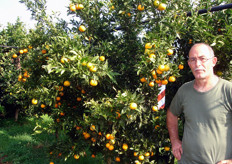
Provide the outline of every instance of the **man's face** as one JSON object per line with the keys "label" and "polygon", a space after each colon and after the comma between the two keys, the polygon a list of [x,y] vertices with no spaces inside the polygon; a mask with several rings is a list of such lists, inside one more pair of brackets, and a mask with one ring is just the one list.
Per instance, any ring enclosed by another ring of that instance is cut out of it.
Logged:
{"label": "man's face", "polygon": [[189,57],[188,64],[192,71],[195,78],[196,79],[205,79],[213,75],[213,68],[215,65],[217,61],[217,58],[213,56],[213,55],[210,50],[206,45],[194,45],[196,46],[192,47],[189,53]]}

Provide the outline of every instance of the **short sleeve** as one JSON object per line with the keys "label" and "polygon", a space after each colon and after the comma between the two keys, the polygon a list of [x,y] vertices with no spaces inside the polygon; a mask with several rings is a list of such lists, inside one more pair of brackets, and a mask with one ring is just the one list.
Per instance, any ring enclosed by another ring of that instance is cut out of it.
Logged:
{"label": "short sleeve", "polygon": [[183,107],[181,99],[182,100],[183,100],[182,96],[180,95],[182,95],[181,91],[182,93],[182,88],[180,88],[177,92],[172,101],[169,109],[175,116],[179,116],[183,111]]}

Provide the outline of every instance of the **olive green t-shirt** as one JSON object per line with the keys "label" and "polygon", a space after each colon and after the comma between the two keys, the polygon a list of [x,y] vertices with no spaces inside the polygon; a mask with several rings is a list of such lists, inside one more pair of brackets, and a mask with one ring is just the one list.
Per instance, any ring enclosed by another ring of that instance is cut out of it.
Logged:
{"label": "olive green t-shirt", "polygon": [[229,82],[220,78],[216,86],[210,90],[206,92],[200,92],[196,91],[193,87],[194,81],[186,83],[180,87],[173,100],[170,106],[170,110],[173,114],[177,116],[183,113],[185,118],[184,128],[184,132],[182,142],[183,153],[179,162],[181,164],[214,164],[222,160],[227,159],[232,159],[232,83]]}

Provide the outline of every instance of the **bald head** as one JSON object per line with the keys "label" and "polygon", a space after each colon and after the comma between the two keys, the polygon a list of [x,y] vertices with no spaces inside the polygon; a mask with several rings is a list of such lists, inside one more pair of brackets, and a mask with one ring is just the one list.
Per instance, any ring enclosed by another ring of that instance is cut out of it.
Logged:
{"label": "bald head", "polygon": [[191,48],[189,52],[189,56],[193,50],[198,47],[205,48],[203,49],[208,49],[209,52],[211,57],[215,56],[214,55],[214,51],[213,50],[208,44],[204,43],[198,43],[194,44]]}

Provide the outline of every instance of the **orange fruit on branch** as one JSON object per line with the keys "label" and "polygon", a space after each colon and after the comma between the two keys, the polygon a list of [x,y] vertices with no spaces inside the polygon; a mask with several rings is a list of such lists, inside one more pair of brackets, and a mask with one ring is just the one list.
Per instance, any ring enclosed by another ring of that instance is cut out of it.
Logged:
{"label": "orange fruit on branch", "polygon": [[34,98],[33,98],[31,102],[32,102],[33,105],[36,105],[38,102],[38,100]]}
{"label": "orange fruit on branch", "polygon": [[129,106],[131,110],[133,110],[137,109],[137,104],[135,103],[130,103],[130,106]]}
{"label": "orange fruit on branch", "polygon": [[97,86],[98,84],[97,80],[92,79],[91,81],[90,79],[90,85],[93,86]]}
{"label": "orange fruit on branch", "polygon": [[67,87],[71,85],[72,84],[68,81],[64,81],[63,85]]}
{"label": "orange fruit on branch", "polygon": [[13,54],[12,56],[13,58],[17,58],[18,57],[17,54]]}
{"label": "orange fruit on branch", "polygon": [[70,10],[74,12],[75,10],[76,12],[76,8],[74,4],[71,4],[70,6]]}
{"label": "orange fruit on branch", "polygon": [[84,8],[83,4],[76,4],[75,8],[76,6],[76,10],[80,10]]}
{"label": "orange fruit on branch", "polygon": [[80,33],[81,32],[85,32],[86,31],[86,27],[83,25],[82,24],[79,28]]}
{"label": "orange fruit on branch", "polygon": [[169,78],[169,82],[175,82],[176,81],[176,77],[174,76],[170,76]]}
{"label": "orange fruit on branch", "polygon": [[143,7],[140,3],[140,6],[139,4],[137,8],[139,11],[143,11],[144,9],[144,5]]}
{"label": "orange fruit on branch", "polygon": [[169,55],[169,56],[173,54],[175,52],[171,49],[168,49],[167,52],[168,52],[167,55]]}
{"label": "orange fruit on branch", "polygon": [[166,9],[166,4],[162,3],[161,2],[158,6],[158,10],[162,11]]}

